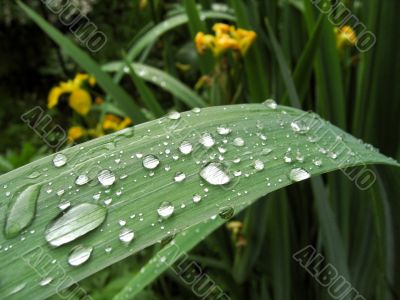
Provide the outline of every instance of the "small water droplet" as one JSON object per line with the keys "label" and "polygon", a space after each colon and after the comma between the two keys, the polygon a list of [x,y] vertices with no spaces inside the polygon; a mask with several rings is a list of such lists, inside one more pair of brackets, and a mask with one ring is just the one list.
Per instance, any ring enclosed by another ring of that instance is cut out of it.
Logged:
{"label": "small water droplet", "polygon": [[82,203],[71,208],[64,214],[52,222],[46,229],[45,234],[46,241],[51,245],[55,247],[68,243],[84,235],[100,226],[106,218],[107,210],[103,207],[95,204],[87,203]]}
{"label": "small water droplet", "polygon": [[173,213],[174,211],[174,207],[171,203],[166,201],[167,202],[162,202],[157,210],[158,215],[162,218],[164,219],[168,219]]}
{"label": "small water droplet", "polygon": [[53,163],[55,167],[60,167],[64,166],[67,162],[67,157],[63,154],[61,153],[59,153],[55,155],[53,159]]}
{"label": "small water droplet", "polygon": [[200,138],[199,140],[200,144],[202,144],[206,149],[213,147],[215,143],[215,141],[213,137],[210,133],[203,133]]}
{"label": "small water droplet", "polygon": [[217,129],[218,134],[221,135],[226,136],[224,135],[229,135],[232,131],[232,129],[228,127],[222,126],[218,126]]}
{"label": "small water droplet", "polygon": [[41,173],[37,171],[34,171],[27,176],[29,179],[33,179],[38,178],[41,174]]}
{"label": "small water droplet", "polygon": [[75,183],[76,185],[80,186],[84,185],[89,182],[89,177],[87,175],[83,174],[81,175],[80,175],[76,178]]}
{"label": "small water droplet", "polygon": [[221,208],[219,212],[219,216],[224,219],[226,220],[231,219],[234,215],[235,211],[234,211],[233,207],[223,207],[225,208]]}
{"label": "small water droplet", "polygon": [[263,104],[267,107],[271,109],[276,109],[277,107],[277,102],[276,104],[275,100],[271,99],[266,99],[268,100],[265,100]]}
{"label": "small water droplet", "polygon": [[75,267],[75,266],[79,266],[83,264],[89,260],[93,251],[93,247],[89,246],[89,247],[81,245],[77,245],[79,246],[74,247],[70,253],[68,259],[68,264]]}
{"label": "small water droplet", "polygon": [[260,160],[256,160],[254,161],[254,165],[253,165],[255,170],[260,171],[264,169],[264,162]]}
{"label": "small water droplet", "polygon": [[185,173],[181,172],[177,172],[174,177],[174,181],[177,182],[181,182],[185,180],[186,178],[186,177]]}
{"label": "small water droplet", "polygon": [[202,198],[200,194],[194,194],[192,198],[193,202],[196,203],[200,202]]}
{"label": "small water droplet", "polygon": [[159,159],[154,155],[146,155],[143,159],[142,163],[144,168],[152,170],[153,169],[157,168],[160,163]]}
{"label": "small water droplet", "polygon": [[126,228],[122,228],[119,235],[119,240],[125,244],[129,244],[134,238],[134,231],[130,229],[125,227]]}
{"label": "small water droplet", "polygon": [[27,186],[21,193],[16,194],[15,198],[11,200],[11,204],[8,213],[5,226],[5,235],[8,239],[16,236],[24,229],[30,225],[33,220],[35,216],[37,199],[40,193],[40,186],[38,185]]}
{"label": "small water droplet", "polygon": [[313,164],[318,167],[320,167],[322,164],[322,160],[320,159],[313,159]]}
{"label": "small water droplet", "polygon": [[201,109],[197,107],[196,107],[192,109],[192,112],[196,113],[196,114],[201,112]]}
{"label": "small water droplet", "polygon": [[112,171],[108,170],[102,170],[98,175],[98,179],[101,185],[105,187],[109,187],[109,186],[113,185],[116,179],[116,178]]}
{"label": "small water droplet", "polygon": [[61,202],[58,204],[58,208],[62,211],[63,211],[70,207],[71,204],[70,201],[64,201],[66,202]]}
{"label": "small water droplet", "polygon": [[310,173],[301,168],[295,168],[291,170],[289,174],[289,178],[293,181],[297,182],[310,178]]}
{"label": "small water droplet", "polygon": [[168,114],[168,118],[172,120],[176,120],[180,119],[181,115],[179,112],[173,111]]}
{"label": "small water droplet", "polygon": [[263,150],[262,148],[261,155],[266,155],[270,154],[273,150],[269,148],[264,148]]}
{"label": "small water droplet", "polygon": [[47,277],[43,279],[42,279],[39,284],[41,286],[46,286],[52,282],[53,280],[53,278],[51,277]]}
{"label": "small water droplet", "polygon": [[184,141],[180,144],[179,149],[179,150],[182,154],[186,155],[191,153],[193,149],[193,148],[192,144],[188,141]]}
{"label": "small water droplet", "polygon": [[245,143],[243,139],[239,137],[238,137],[233,140],[233,144],[238,147],[240,147],[244,146]]}
{"label": "small water droplet", "polygon": [[224,165],[221,163],[212,162],[203,167],[204,168],[200,171],[200,175],[204,180],[213,185],[222,185],[226,184],[230,182],[230,178],[226,171],[225,170]]}

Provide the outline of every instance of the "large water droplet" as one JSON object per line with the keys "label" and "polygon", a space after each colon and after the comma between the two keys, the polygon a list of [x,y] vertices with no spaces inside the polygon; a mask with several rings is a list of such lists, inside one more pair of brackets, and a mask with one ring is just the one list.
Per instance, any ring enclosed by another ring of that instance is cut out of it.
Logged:
{"label": "large water droplet", "polygon": [[200,171],[200,175],[204,180],[213,185],[222,185],[226,184],[230,182],[230,178],[225,169],[222,163],[219,163],[213,162],[208,164]]}
{"label": "large water droplet", "polygon": [[98,179],[102,186],[107,187],[111,186],[115,182],[116,178],[112,171],[108,170],[102,170],[98,175]]}
{"label": "large water droplet", "polygon": [[213,137],[210,133],[203,133],[200,138],[199,140],[200,144],[201,144],[206,148],[211,148],[215,143],[215,141]]}
{"label": "large water droplet", "polygon": [[290,123],[292,129],[295,133],[304,134],[308,132],[310,128],[306,124],[303,120],[297,120],[292,122],[291,121],[291,125]]}
{"label": "large water droplet", "polygon": [[146,155],[143,159],[142,163],[144,168],[149,169],[153,169],[157,168],[160,162],[158,158],[156,156],[152,155]]}
{"label": "large water droplet", "polygon": [[196,203],[200,202],[202,198],[200,194],[194,194],[192,198],[193,202]]}
{"label": "large water droplet", "polygon": [[297,182],[310,178],[310,173],[301,168],[295,168],[291,170],[289,174],[289,178],[293,181]]}
{"label": "large water droplet", "polygon": [[191,153],[193,149],[193,148],[192,144],[188,141],[184,141],[180,144],[179,149],[179,150],[182,154],[186,155]]}
{"label": "large water droplet", "polygon": [[89,177],[87,175],[83,174],[81,175],[80,175],[76,178],[75,183],[76,185],[81,186],[89,182]]}
{"label": "large water droplet", "polygon": [[64,166],[67,162],[67,157],[63,154],[61,153],[59,153],[55,155],[53,159],[53,163],[55,167],[60,167]]}
{"label": "large water droplet", "polygon": [[168,118],[172,120],[176,120],[180,119],[181,116],[179,112],[173,111],[168,114]]}
{"label": "large water droplet", "polygon": [[276,104],[275,100],[271,99],[267,99],[263,104],[267,107],[271,109],[276,109],[277,107],[277,102]]}
{"label": "large water droplet", "polygon": [[37,201],[40,191],[40,185],[33,185],[26,188],[20,193],[15,196],[15,199],[12,200],[8,213],[5,226],[5,235],[8,239],[16,236],[25,228],[30,225],[35,216],[36,206]]}
{"label": "large water droplet", "polygon": [[79,266],[88,261],[92,253],[93,249],[93,247],[89,246],[89,247],[81,245],[77,245],[79,246],[74,247],[70,253],[68,259],[68,264],[72,266]]}
{"label": "large water droplet", "polygon": [[158,215],[162,218],[165,219],[169,218],[173,213],[174,211],[174,206],[169,202],[162,202],[157,210]]}
{"label": "large water droplet", "polygon": [[134,238],[134,231],[128,228],[122,228],[120,233],[119,236],[119,240],[122,242],[126,244],[129,244]]}
{"label": "large water droplet", "polygon": [[174,181],[177,182],[181,182],[185,180],[186,178],[186,177],[185,173],[181,172],[177,172],[174,177]]}
{"label": "large water droplet", "polygon": [[219,214],[220,217],[226,220],[231,219],[234,215],[235,212],[233,207],[223,207],[225,208],[221,208]]}
{"label": "large water droplet", "polygon": [[95,229],[102,224],[106,217],[107,211],[104,207],[95,204],[83,203],[69,209],[65,214],[58,218],[49,225],[45,232],[45,238],[49,244],[55,247],[68,243],[82,236]]}

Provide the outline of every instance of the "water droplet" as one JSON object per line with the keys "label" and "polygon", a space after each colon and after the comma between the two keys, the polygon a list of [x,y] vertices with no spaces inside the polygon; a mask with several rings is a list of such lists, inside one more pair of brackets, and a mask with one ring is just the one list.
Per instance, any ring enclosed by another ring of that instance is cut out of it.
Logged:
{"label": "water droplet", "polygon": [[89,177],[87,175],[83,174],[84,175],[80,175],[76,178],[75,183],[76,185],[81,186],[89,182]]}
{"label": "water droplet", "polygon": [[33,185],[26,188],[12,199],[11,205],[8,211],[5,227],[5,235],[8,239],[16,236],[24,229],[30,225],[33,220],[35,216],[37,199],[40,193],[40,185]]}
{"label": "water droplet", "polygon": [[220,217],[226,220],[231,219],[234,215],[235,211],[234,211],[233,207],[223,207],[225,208],[221,208],[219,214]]}
{"label": "water droplet", "polygon": [[58,204],[58,208],[62,211],[63,211],[70,207],[71,204],[70,201],[65,201],[67,202],[61,202]]}
{"label": "water droplet", "polygon": [[52,222],[46,229],[45,234],[46,241],[51,245],[55,247],[68,243],[84,235],[100,226],[106,218],[107,210],[103,207],[95,204],[83,203],[69,209],[67,212]]}
{"label": "water droplet", "polygon": [[200,194],[194,194],[192,198],[193,202],[196,203],[200,202],[202,198]]}
{"label": "water droplet", "polygon": [[291,122],[290,126],[295,133],[304,134],[308,132],[310,128],[306,125],[304,121],[300,120],[296,120],[296,121]]}
{"label": "water droplet", "polygon": [[196,107],[192,109],[192,112],[196,113],[200,113],[201,111],[201,109],[197,107]]}
{"label": "water droplet", "polygon": [[179,150],[182,154],[186,155],[191,153],[193,149],[193,148],[192,144],[188,141],[184,141],[180,144],[179,149]]}
{"label": "water droplet", "polygon": [[217,129],[218,134],[221,135],[226,136],[224,135],[229,135],[232,131],[232,129],[228,127],[222,126],[218,126]]}
{"label": "water droplet", "polygon": [[162,218],[165,219],[167,219],[173,214],[174,210],[174,206],[169,202],[162,202],[157,210],[158,215]]}
{"label": "water droplet", "polygon": [[222,185],[226,184],[230,182],[230,178],[225,169],[222,163],[219,163],[214,162],[207,164],[200,172],[200,176],[206,181],[212,185]]}
{"label": "water droplet", "polygon": [[152,155],[148,155],[143,158],[143,162],[142,163],[144,168],[149,169],[153,169],[157,168],[160,163],[159,159],[156,156]]}
{"label": "water droplet", "polygon": [[174,181],[177,182],[181,182],[185,180],[186,178],[186,177],[185,173],[181,172],[177,172],[174,177]]}
{"label": "water droplet", "polygon": [[176,120],[180,119],[181,116],[179,112],[173,111],[168,114],[168,118],[172,120]]}
{"label": "water droplet", "polygon": [[45,286],[49,284],[53,281],[53,278],[51,277],[47,277],[43,279],[42,279],[39,284],[41,286]]}
{"label": "water droplet", "polygon": [[34,171],[27,176],[29,179],[33,179],[38,178],[41,174],[41,173],[37,171]]}
{"label": "water droplet", "polygon": [[75,266],[79,266],[83,264],[89,260],[93,251],[93,247],[89,246],[89,247],[81,245],[77,245],[79,246],[74,247],[70,253],[68,259],[68,264],[75,267]]}
{"label": "water droplet", "polygon": [[64,166],[67,162],[67,157],[63,154],[61,153],[59,153],[55,155],[53,159],[53,163],[55,167],[60,167]]}
{"label": "water droplet", "polygon": [[322,164],[322,160],[320,159],[313,159],[313,164],[318,167],[320,167]]}
{"label": "water droplet", "polygon": [[215,141],[213,137],[210,133],[203,133],[200,138],[199,140],[200,144],[201,144],[206,148],[211,148],[215,143]]}
{"label": "water droplet", "polygon": [[301,168],[295,168],[291,170],[289,174],[289,178],[293,181],[297,182],[310,178],[310,174],[308,172]]}
{"label": "water droplet", "polygon": [[276,104],[275,100],[271,99],[266,99],[268,100],[265,100],[263,104],[267,107],[271,109],[276,109],[277,107],[277,102]]}
{"label": "water droplet", "polygon": [[272,151],[273,150],[269,148],[265,148],[261,151],[261,155],[267,155],[271,153]]}
{"label": "water droplet", "polygon": [[102,186],[107,187],[111,186],[115,182],[116,178],[112,171],[108,170],[102,170],[98,175],[98,179]]}
{"label": "water droplet", "polygon": [[119,240],[124,243],[127,244],[129,244],[134,238],[134,231],[128,228],[122,228],[119,235]]}
{"label": "water droplet", "polygon": [[239,137],[238,137],[233,140],[233,144],[238,147],[240,147],[244,146],[245,143],[243,139]]}
{"label": "water droplet", "polygon": [[255,160],[254,162],[254,166],[253,164],[255,170],[260,171],[264,169],[264,165],[263,161],[259,160]]}

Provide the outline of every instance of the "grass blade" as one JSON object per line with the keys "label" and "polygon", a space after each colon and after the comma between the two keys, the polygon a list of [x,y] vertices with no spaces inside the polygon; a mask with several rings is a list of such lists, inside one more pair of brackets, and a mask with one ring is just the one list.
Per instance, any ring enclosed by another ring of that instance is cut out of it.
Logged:
{"label": "grass blade", "polygon": [[[202,98],[183,83],[171,76],[167,73],[163,71],[153,67],[144,64],[134,63],[133,62],[132,66],[137,73],[145,80],[152,83],[169,92],[175,96],[183,103],[187,105],[192,108],[197,107],[204,107],[207,105]],[[116,72],[121,69],[124,63],[118,62],[113,62],[107,64],[103,66],[103,70],[110,72]]]}
{"label": "grass blade", "polygon": [[[327,122],[319,120],[318,130],[323,129],[325,133],[318,142],[323,144],[328,143],[338,135],[343,136],[343,143],[355,153],[355,157],[340,157],[335,161],[320,153],[318,143],[309,142],[306,134],[294,133],[291,123],[299,118],[308,125],[317,118],[300,110],[288,107],[269,108],[262,104],[249,104],[204,108],[199,112],[181,113],[180,118],[175,121],[167,117],[149,122],[63,150],[68,162],[62,167],[56,168],[53,162],[54,156],[47,157],[0,176],[0,186],[8,186],[0,204],[0,223],[10,222],[8,211],[13,208],[13,221],[18,220],[15,203],[26,202],[26,198],[20,199],[21,187],[40,187],[39,195],[36,201],[36,213],[32,223],[12,230],[24,229],[15,238],[7,239],[2,230],[0,234],[1,255],[0,260],[0,294],[19,300],[28,298],[43,299],[80,280],[173,234],[205,221],[218,214],[225,218],[228,213],[242,210],[263,196],[307,177],[305,173],[293,168],[302,168],[314,176],[344,167],[370,163],[378,163],[399,166],[396,162],[371,149],[360,141]],[[86,223],[95,215],[76,220],[70,209],[62,218],[72,221],[74,230],[68,226],[64,227],[69,237],[78,238],[57,248],[50,247],[45,238],[49,226],[60,214],[60,198],[57,194],[62,190],[66,192],[72,208],[90,202],[89,209],[95,208],[101,218],[106,218],[105,222],[93,231],[85,234]],[[206,166],[198,162],[216,162],[212,159],[214,148],[205,148],[199,142],[207,131],[214,136],[215,147],[223,145],[227,148],[222,165],[217,165],[221,170],[215,178],[213,172],[204,174],[202,180],[200,173]],[[81,266],[73,267],[68,264],[68,255],[73,248],[82,244],[94,248],[91,259]],[[286,164],[283,159],[289,146],[303,152],[305,160],[301,163]],[[121,232],[120,220],[127,220],[126,227],[134,230],[135,238],[131,244],[124,244],[118,239]],[[160,221],[157,211],[168,194],[167,200],[176,208],[171,218]],[[160,162],[159,169],[148,170],[143,167],[143,156],[147,154],[157,155]],[[260,141],[259,128],[264,128],[269,138],[273,154],[268,155]],[[190,156],[183,156],[177,148],[185,139],[193,144],[193,150]],[[107,169],[116,176],[114,185],[103,187],[110,177],[97,177]],[[217,127],[228,123],[232,131],[230,136],[218,136]],[[85,185],[77,186],[75,182],[78,176],[86,173],[90,181]],[[193,193],[199,193],[208,200],[193,204]],[[255,170],[254,165],[256,159],[263,161],[268,168]],[[173,179],[178,171],[186,174],[186,179],[180,183]],[[52,277],[52,285],[43,286],[38,283],[45,277]],[[250,176],[236,177],[230,173],[237,168]],[[315,167],[312,161],[317,156],[323,160],[321,167]],[[129,218],[133,213],[141,213],[142,221]],[[229,184],[222,186],[209,184],[226,182],[229,177]],[[32,170],[39,172],[39,176],[31,177]],[[15,293],[15,289],[25,283],[24,287]],[[240,164],[233,164],[239,156]],[[266,184],[266,176],[272,184]],[[243,145],[238,138],[244,138]],[[112,252],[105,252],[111,246]],[[51,264],[54,259],[58,264]]]}

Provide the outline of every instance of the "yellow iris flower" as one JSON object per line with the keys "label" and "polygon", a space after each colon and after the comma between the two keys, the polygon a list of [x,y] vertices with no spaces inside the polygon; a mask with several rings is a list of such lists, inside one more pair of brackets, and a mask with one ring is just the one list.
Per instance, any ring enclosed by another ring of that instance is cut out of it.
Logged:
{"label": "yellow iris flower", "polygon": [[221,23],[216,23],[212,28],[216,35],[206,34],[202,32],[198,32],[195,38],[195,45],[197,50],[199,54],[203,54],[208,49],[213,52],[214,56],[218,57],[225,52],[230,49],[236,51],[241,55],[244,56],[247,52],[250,47],[254,42],[256,38],[256,34],[254,31],[250,31],[239,28],[237,29],[233,26],[227,24]]}
{"label": "yellow iris flower", "polygon": [[87,115],[90,110],[92,103],[92,98],[88,91],[81,86],[86,82],[91,86],[95,86],[96,82],[95,78],[87,74],[78,73],[73,80],[69,80],[66,82],[62,82],[57,86],[52,88],[48,96],[48,102],[47,106],[50,109],[58,105],[59,99],[64,93],[70,93],[68,103],[71,108],[81,115]]}
{"label": "yellow iris flower", "polygon": [[132,120],[131,119],[126,117],[127,118],[122,119],[114,115],[108,114],[104,117],[103,125],[103,129],[105,130],[118,131],[123,129],[127,127],[132,124]]}
{"label": "yellow iris flower", "polygon": [[354,46],[357,42],[358,41],[357,36],[352,27],[348,26],[344,26],[340,28],[337,27],[333,30],[335,30],[336,38],[336,42],[337,48],[341,51],[343,51],[345,47],[350,47]]}
{"label": "yellow iris flower", "polygon": [[86,135],[86,130],[83,128],[79,126],[72,126],[68,131],[68,139],[70,143],[77,140]]}

